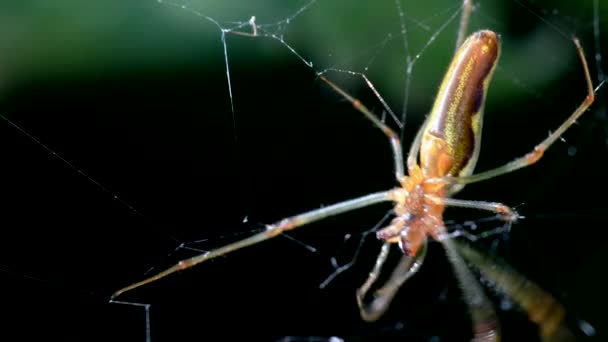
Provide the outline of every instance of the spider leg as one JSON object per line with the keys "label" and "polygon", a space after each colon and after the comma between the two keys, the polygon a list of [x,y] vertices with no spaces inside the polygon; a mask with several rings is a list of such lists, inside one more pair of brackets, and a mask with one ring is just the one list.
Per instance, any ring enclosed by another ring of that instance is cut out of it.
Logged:
{"label": "spider leg", "polygon": [[[422,138],[424,134],[424,129],[419,129],[415,138],[410,147],[406,163],[407,163],[408,170],[412,170],[418,166],[418,161],[417,159],[419,154]],[[427,118],[421,127],[425,126],[428,120],[428,116]]]}
{"label": "spider leg", "polygon": [[440,239],[460,285],[464,300],[470,313],[473,325],[474,341],[500,341],[499,324],[492,304],[485,294],[482,288],[466,265],[464,261],[458,252],[452,238]]}
{"label": "spider leg", "polygon": [[487,211],[491,211],[495,213],[500,215],[505,221],[510,222],[516,221],[519,216],[515,211],[508,206],[501,203],[481,201],[463,200],[451,198],[441,198],[436,196],[430,195],[425,195],[426,198],[431,199],[434,203],[449,206],[459,207],[483,210]]}
{"label": "spider leg", "polygon": [[385,313],[398,290],[410,277],[417,273],[423,263],[427,249],[427,243],[426,239],[416,255],[412,257],[404,253],[399,263],[392,273],[388,281],[380,288],[374,292],[371,303],[365,303],[364,298],[369,290],[380,274],[383,265],[388,255],[391,243],[384,243],[378,256],[374,267],[364,284],[357,290],[357,301],[360,311],[361,317],[366,321],[375,321]]}
{"label": "spider leg", "polygon": [[455,51],[461,46],[465,39],[467,34],[468,29],[468,25],[470,21],[470,16],[473,9],[472,0],[463,0],[461,20],[460,21],[458,33],[457,37]]}
{"label": "spider leg", "polygon": [[538,324],[541,338],[545,341],[571,341],[575,340],[574,336],[564,323],[565,310],[559,302],[552,296],[537,285],[526,278],[507,265],[477,251],[468,245],[464,243],[454,240],[454,244],[462,255],[471,263],[487,278],[496,284],[500,290],[510,297],[522,308],[527,312],[531,321]]}
{"label": "spider leg", "polygon": [[258,243],[275,237],[285,232],[323,219],[379,203],[393,200],[393,190],[389,190],[370,194],[357,198],[341,202],[287,218],[273,224],[267,226],[266,230],[244,239],[210,251],[181,261],[175,265],[155,275],[141,281],[128,286],[115,292],[111,297],[111,300],[126,292],[156,281],[176,272],[190,268],[203,262]]}
{"label": "spider leg", "polygon": [[405,175],[403,159],[403,153],[400,138],[394,131],[380,120],[363,104],[357,99],[347,93],[342,89],[322,75],[318,77],[331,87],[335,91],[352,104],[354,108],[360,112],[385,134],[389,139],[393,153],[395,175],[397,180],[401,180]]}

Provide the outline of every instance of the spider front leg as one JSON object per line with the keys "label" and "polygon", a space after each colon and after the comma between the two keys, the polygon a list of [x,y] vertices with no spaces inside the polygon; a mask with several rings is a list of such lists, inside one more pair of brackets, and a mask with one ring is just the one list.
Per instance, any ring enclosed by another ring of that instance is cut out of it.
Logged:
{"label": "spider front leg", "polygon": [[285,232],[326,218],[383,202],[393,201],[395,197],[394,190],[388,190],[337,203],[326,207],[314,210],[287,218],[273,224],[267,226],[266,230],[247,238],[190,258],[181,261],[175,265],[155,275],[116,291],[111,297],[112,300],[124,293],[156,281],[176,272],[190,268],[203,262],[270,239],[275,237]]}
{"label": "spider front leg", "polygon": [[533,164],[540,160],[544,153],[556,140],[560,138],[567,129],[573,125],[576,121],[593,103],[595,99],[595,92],[582,46],[577,38],[572,38],[583,66],[586,83],[588,93],[586,97],[576,110],[560,125],[556,131],[551,134],[539,144],[535,146],[533,150],[525,155],[514,160],[500,167],[480,173],[474,175],[458,177],[446,177],[447,181],[454,184],[468,184],[496,177],[519,169]]}
{"label": "spider front leg", "polygon": [[493,212],[499,215],[505,222],[515,222],[519,217],[516,211],[515,211],[508,206],[501,203],[481,201],[463,200],[445,197],[443,198],[428,194],[424,196],[433,203],[439,205],[459,207],[465,208],[476,209]]}
{"label": "spider front leg", "polygon": [[473,326],[474,342],[481,342],[500,341],[499,325],[494,307],[482,288],[466,265],[464,261],[458,252],[453,240],[448,237],[440,241],[453,268],[463,294],[463,298],[468,308],[472,320]]}
{"label": "spider front leg", "polygon": [[385,134],[389,139],[393,153],[395,175],[397,180],[403,179],[405,175],[401,142],[398,135],[389,127],[380,120],[364,105],[357,99],[353,97],[335,84],[322,75],[318,77],[331,87],[335,91],[352,104],[354,108],[360,112]]}

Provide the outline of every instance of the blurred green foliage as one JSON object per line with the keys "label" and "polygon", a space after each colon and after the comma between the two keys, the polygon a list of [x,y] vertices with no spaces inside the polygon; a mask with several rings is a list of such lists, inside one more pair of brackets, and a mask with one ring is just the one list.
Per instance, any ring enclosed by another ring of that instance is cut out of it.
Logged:
{"label": "blurred green foliage", "polygon": [[[186,9],[154,1],[128,1],[112,0],[93,2],[60,0],[52,2],[34,1],[5,1],[0,4],[0,66],[4,88],[32,79],[68,76],[92,77],[97,74],[119,73],[124,70],[145,70],[169,68],[222,68],[220,30],[210,21],[191,12],[197,12],[219,22],[223,28],[234,27],[234,23],[245,23],[254,15],[259,25],[272,24],[288,18],[310,3],[306,0],[226,1],[178,0],[177,5],[185,5]],[[406,63],[398,11],[394,1],[373,2],[336,0],[329,1],[317,0],[290,22],[283,25],[261,28],[263,32],[279,35],[306,59],[312,62],[315,72],[331,67],[369,73],[372,80],[379,83],[383,94],[398,104],[402,96]],[[470,30],[488,27],[502,34],[504,45],[501,67],[517,81],[501,82],[500,72],[492,92],[495,99],[512,96],[514,83],[533,89],[538,89],[567,70],[576,57],[567,35],[579,34],[590,47],[592,42],[592,0],[579,3],[563,0],[520,4],[516,1],[474,1],[477,8],[473,16]],[[422,51],[422,57],[416,61],[411,80],[418,96],[412,98],[413,104],[428,104],[451,55],[458,19],[448,22],[457,12],[461,2],[453,0],[428,0],[424,1],[401,1],[407,33],[407,41],[412,59]],[[227,35],[229,58],[234,63],[247,63],[251,69],[268,68],[286,58],[286,54],[277,52],[281,45],[266,45],[267,51],[252,51],[242,37]],[[446,28],[428,48],[423,47],[444,23]],[[600,1],[600,18],[606,18],[608,3]],[[536,15],[545,16],[542,22]]]}

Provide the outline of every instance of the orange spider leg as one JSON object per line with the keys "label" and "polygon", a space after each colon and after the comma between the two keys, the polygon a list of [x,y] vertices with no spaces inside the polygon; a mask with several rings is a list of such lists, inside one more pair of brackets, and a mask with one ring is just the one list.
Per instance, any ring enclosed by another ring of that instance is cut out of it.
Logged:
{"label": "orange spider leg", "polygon": [[266,230],[250,237],[205,253],[181,261],[175,265],[155,275],[116,291],[111,297],[113,299],[126,292],[156,281],[176,272],[184,270],[192,267],[203,262],[258,243],[275,237],[283,233],[294,229],[328,217],[337,215],[364,207],[379,203],[393,200],[393,191],[388,191],[378,192],[311,211],[288,218],[267,226]]}

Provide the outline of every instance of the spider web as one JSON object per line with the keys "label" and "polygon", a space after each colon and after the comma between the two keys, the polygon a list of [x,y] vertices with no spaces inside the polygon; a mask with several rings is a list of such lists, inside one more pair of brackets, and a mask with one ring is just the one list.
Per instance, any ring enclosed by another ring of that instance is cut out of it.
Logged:
{"label": "spider web", "polygon": [[[111,292],[181,259],[243,237],[284,216],[393,186],[391,155],[385,137],[316,78],[322,72],[401,131],[407,146],[427,113],[454,48],[460,1],[383,1],[372,9],[362,1],[189,1],[122,5],[119,1],[93,9],[66,0],[63,6],[41,8],[27,2],[4,6],[4,55],[1,60],[4,116],[11,120],[0,127],[5,144],[2,199],[6,223],[0,258],[3,280],[11,297],[6,307],[15,323],[29,321],[48,334],[90,340],[185,340],[245,334],[283,341],[410,339],[424,340],[469,334],[470,329],[457,287],[440,249],[432,246],[428,261],[384,319],[374,324],[361,323],[353,294],[371,267],[378,247],[371,238],[359,247],[357,237],[374,226],[389,208],[381,206],[327,221],[279,239],[221,259],[139,290],[123,300],[145,307],[106,304]],[[589,193],[603,194],[608,126],[601,95],[599,103],[536,167],[465,189],[459,198],[499,201],[516,207],[526,217],[508,234],[488,238],[487,246],[562,299],[568,309],[593,323],[601,337],[602,304],[597,299],[604,287],[598,280],[588,284],[604,255],[601,242],[604,200],[591,200]],[[602,41],[608,9],[597,1],[583,4],[512,1],[498,5],[478,0],[469,31],[487,27],[502,33],[503,54],[489,92],[481,157],[477,170],[489,169],[526,152],[567,116],[585,96],[584,78],[569,36],[575,33],[583,42],[596,86],[602,78]],[[486,232],[501,226],[495,221],[483,223],[483,213],[451,209],[445,216],[455,222],[458,231],[480,234],[462,222],[476,222]],[[335,270],[330,261],[346,264],[357,251],[362,255],[354,266],[319,291],[319,284]],[[523,334],[535,332],[523,315],[505,313],[507,322]],[[360,77],[366,75],[393,112],[392,116]],[[71,311],[59,316],[59,308]]]}

